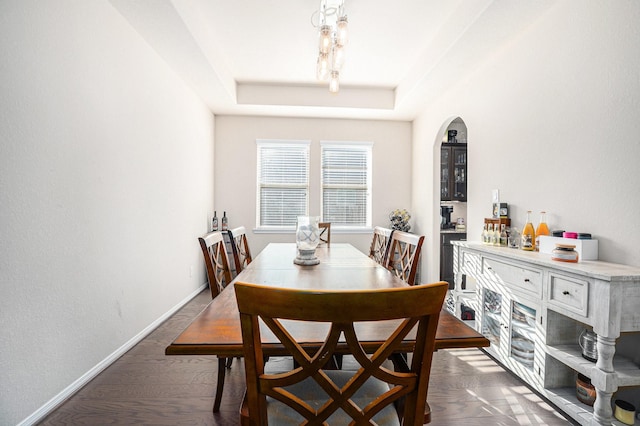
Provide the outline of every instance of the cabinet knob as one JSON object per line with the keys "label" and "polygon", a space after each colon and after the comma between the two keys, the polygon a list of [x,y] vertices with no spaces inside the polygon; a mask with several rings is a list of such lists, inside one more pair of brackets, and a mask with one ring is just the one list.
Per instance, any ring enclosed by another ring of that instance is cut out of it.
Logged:
{"label": "cabinet knob", "polygon": [[529,283],[530,281],[530,279],[526,278],[525,277],[524,282]]}
{"label": "cabinet knob", "polygon": [[564,295],[569,295],[570,293],[570,292],[566,290],[561,293]]}

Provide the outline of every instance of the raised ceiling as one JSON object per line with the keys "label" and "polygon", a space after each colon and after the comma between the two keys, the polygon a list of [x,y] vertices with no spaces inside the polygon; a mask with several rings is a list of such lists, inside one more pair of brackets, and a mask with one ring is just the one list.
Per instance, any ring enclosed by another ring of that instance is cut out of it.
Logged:
{"label": "raised ceiling", "polygon": [[456,0],[401,0],[393,2],[378,0],[346,0],[345,5],[349,20],[350,36],[338,94],[329,94],[326,82],[315,81],[315,65],[317,54],[317,33],[310,18],[319,5],[319,0],[109,0],[134,28],[207,104],[214,114],[292,116],[412,120],[426,104],[442,95],[448,87],[474,71],[488,58],[529,26],[540,14],[548,10],[556,1]]}

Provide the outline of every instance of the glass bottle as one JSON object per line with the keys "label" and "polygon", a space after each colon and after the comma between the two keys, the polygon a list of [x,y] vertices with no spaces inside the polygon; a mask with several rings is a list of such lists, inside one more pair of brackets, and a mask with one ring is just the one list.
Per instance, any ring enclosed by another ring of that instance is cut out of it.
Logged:
{"label": "glass bottle", "polygon": [[512,226],[508,232],[508,247],[518,249],[520,248],[520,241],[521,243],[520,233],[518,229]]}
{"label": "glass bottle", "polygon": [[488,224],[484,223],[483,228],[481,235],[481,240],[483,244],[486,244],[487,242]]}
{"label": "glass bottle", "polygon": [[550,234],[548,226],[546,222],[546,212],[541,210],[540,215],[540,221],[536,229],[535,234],[536,238],[535,243],[535,250],[539,252],[540,244],[540,235],[548,235]]}
{"label": "glass bottle", "polygon": [[218,222],[217,213],[218,212],[214,211],[214,215],[212,221],[212,232],[218,231]]}
{"label": "glass bottle", "polygon": [[226,215],[226,211],[224,211],[222,219],[222,231],[224,231],[228,230],[228,219]]}
{"label": "glass bottle", "polygon": [[492,234],[492,239],[491,244],[494,246],[499,246],[500,240],[500,232],[498,224],[494,224],[494,230]]}
{"label": "glass bottle", "polygon": [[523,250],[532,251],[535,249],[535,232],[530,218],[531,216],[531,211],[527,211],[526,219],[524,227],[522,231],[521,238],[521,247]]}
{"label": "glass bottle", "polygon": [[503,247],[507,247],[508,237],[508,235],[506,229],[506,224],[502,223],[501,225],[500,236],[500,243],[499,245]]}

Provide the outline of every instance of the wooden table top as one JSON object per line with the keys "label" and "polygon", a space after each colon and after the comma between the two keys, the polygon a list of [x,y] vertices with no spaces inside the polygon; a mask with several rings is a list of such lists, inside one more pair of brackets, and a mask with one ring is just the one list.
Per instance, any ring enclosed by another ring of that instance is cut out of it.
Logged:
{"label": "wooden table top", "polygon": [[[293,263],[296,252],[295,243],[272,244],[267,246],[238,276],[234,281],[238,281],[283,287],[318,289],[364,289],[397,287],[407,285],[402,280],[349,244],[333,244],[329,247],[318,248],[316,252],[321,264],[313,266],[300,266]],[[165,350],[166,355],[211,355],[240,357],[243,353],[239,315],[232,282],[225,290],[221,292]],[[489,347],[489,341],[479,333],[444,310],[440,316],[436,338],[436,349],[478,347]],[[297,340],[304,346],[314,347],[324,340],[328,327],[316,324],[311,327],[308,323],[293,332]],[[377,342],[384,339],[385,331],[393,327],[393,322],[388,322],[388,326],[377,322],[374,328],[364,322],[358,332],[364,346],[376,347]],[[275,337],[264,327],[262,333],[264,355],[269,356],[288,355]],[[411,351],[413,342],[407,340],[404,350]]]}

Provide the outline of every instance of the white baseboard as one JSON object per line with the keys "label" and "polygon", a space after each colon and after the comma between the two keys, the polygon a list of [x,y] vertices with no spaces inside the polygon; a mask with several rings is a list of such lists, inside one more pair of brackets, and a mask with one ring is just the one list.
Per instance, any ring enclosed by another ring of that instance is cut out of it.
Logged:
{"label": "white baseboard", "polygon": [[69,398],[104,370],[152,332],[165,321],[208,286],[205,283],[172,308],[103,360],[92,368],[79,378],[33,413],[18,424],[17,426],[30,426],[35,424],[43,419]]}

